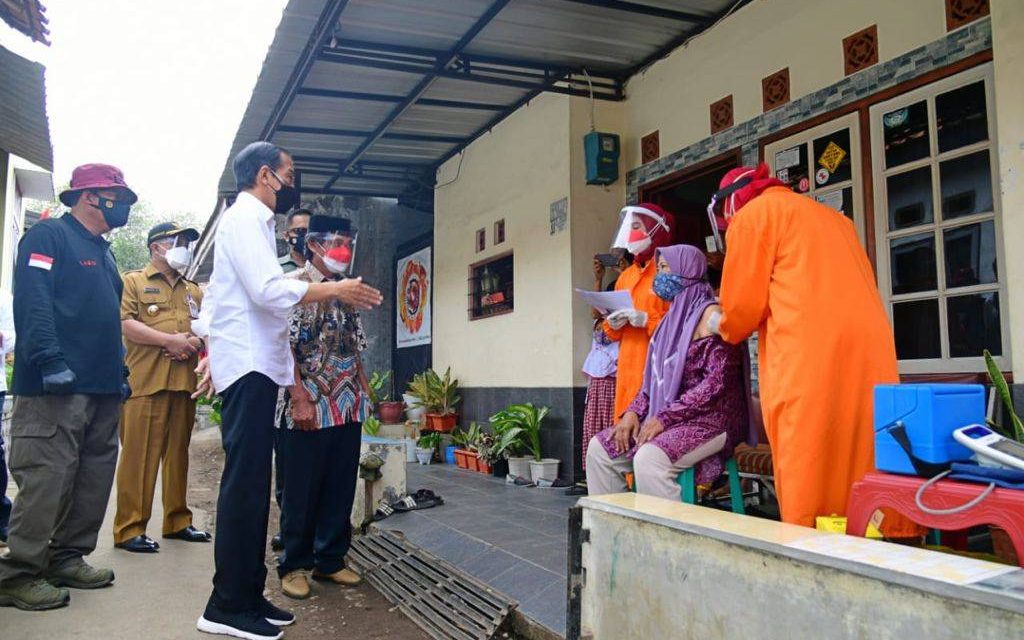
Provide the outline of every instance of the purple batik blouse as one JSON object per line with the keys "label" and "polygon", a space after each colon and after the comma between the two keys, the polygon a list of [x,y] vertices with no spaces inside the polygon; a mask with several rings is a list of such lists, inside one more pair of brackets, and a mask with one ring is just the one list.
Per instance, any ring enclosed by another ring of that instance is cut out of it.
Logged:
{"label": "purple batik blouse", "polygon": [[[698,483],[704,484],[712,481],[722,473],[725,461],[746,434],[747,420],[747,404],[742,370],[743,362],[741,347],[725,343],[718,335],[692,340],[688,349],[679,399],[671,403],[656,416],[666,428],[650,442],[663,450],[672,462],[724,432],[727,436],[726,444],[721,453],[712,456],[697,464],[696,469]],[[614,441],[612,427],[600,432],[597,437],[611,458],[622,456]],[[628,409],[638,415],[642,426],[648,412],[648,395],[641,390]],[[625,454],[632,459],[636,452],[635,443]]]}

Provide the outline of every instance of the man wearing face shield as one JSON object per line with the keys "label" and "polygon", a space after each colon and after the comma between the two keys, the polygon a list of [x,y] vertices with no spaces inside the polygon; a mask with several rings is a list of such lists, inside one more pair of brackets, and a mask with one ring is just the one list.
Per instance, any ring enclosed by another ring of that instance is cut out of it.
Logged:
{"label": "man wearing face shield", "polygon": [[195,395],[217,391],[223,400],[221,433],[225,459],[217,506],[217,536],[214,549],[215,570],[212,593],[196,627],[202,632],[261,640],[281,638],[279,627],[294,623],[294,615],[273,605],[263,595],[267,570],[264,562],[270,502],[275,413],[279,387],[296,385],[295,362],[289,340],[289,314],[294,305],[340,302],[361,310],[376,308],[382,301],[381,293],[358,278],[317,282],[286,278],[277,260],[275,213],[286,213],[298,203],[294,163],[290,153],[268,142],[253,142],[241,150],[233,160],[232,167],[239,193],[235,203],[221,214],[215,237],[214,268],[199,320],[193,324],[193,331],[207,342],[208,357],[201,360],[197,372],[201,377]]}
{"label": "man wearing face shield", "polygon": [[196,229],[178,227],[174,222],[154,225],[147,237],[151,260],[144,269],[125,273],[121,315],[126,345],[132,395],[123,408],[120,426],[121,452],[117,475],[117,509],[113,525],[115,547],[132,552],[149,553],[159,550],[159,544],[146,535],[158,469],[162,466],[163,537],[196,542],[209,542],[210,535],[192,527],[192,514],[186,503],[189,443],[194,422],[196,401],[190,397],[197,383],[195,369],[203,342],[192,333],[191,323],[198,318],[203,294],[199,286],[182,275],[191,262],[190,244],[199,238]]}
{"label": "man wearing face shield", "polygon": [[[295,363],[295,383],[285,389],[277,410],[279,470],[283,480],[280,529],[283,548],[278,567],[284,595],[302,600],[312,594],[306,574],[311,571],[313,579],[353,587],[361,582],[360,576],[345,566],[344,559],[351,541],[350,519],[360,455],[361,424],[373,411],[360,354],[368,345],[357,310],[334,300],[330,302],[295,306],[290,315],[290,341]],[[312,217],[306,239],[307,261],[298,279],[309,283],[338,280],[350,275],[354,234],[349,219],[317,215]]]}
{"label": "man wearing face shield", "polygon": [[66,605],[71,597],[66,588],[101,588],[114,582],[113,570],[92,567],[83,560],[95,547],[106,509],[117,460],[117,424],[123,397],[130,394],[125,376],[120,315],[122,284],[109,244],[102,235],[127,223],[131,205],[138,199],[117,167],[91,164],[75,168],[69,188],[59,195],[71,213],[38,222],[24,236],[19,245],[14,275],[14,323],[18,335],[12,391],[16,398],[12,416],[9,468],[20,490],[14,504],[9,533],[9,553],[0,557],[0,605],[32,610],[50,609]]}
{"label": "man wearing face shield", "polygon": [[634,256],[634,263],[623,271],[616,282],[616,290],[629,291],[633,302],[633,309],[616,311],[608,315],[603,328],[610,339],[620,342],[616,386],[614,419],[618,419],[624,414],[642,386],[650,339],[662,318],[668,310],[670,304],[654,294],[653,285],[657,270],[654,258],[656,250],[671,243],[673,219],[670,214],[657,205],[646,203],[635,206],[627,206],[622,211],[622,220],[613,247],[625,249]]}

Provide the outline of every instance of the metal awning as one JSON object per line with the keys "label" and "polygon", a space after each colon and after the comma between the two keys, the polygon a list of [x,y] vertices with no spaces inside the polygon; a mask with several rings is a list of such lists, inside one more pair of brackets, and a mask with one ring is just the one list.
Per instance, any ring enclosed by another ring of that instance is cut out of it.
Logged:
{"label": "metal awning", "polygon": [[46,9],[39,0],[0,0],[0,18],[12,28],[21,32],[30,37],[33,41],[37,41],[49,46],[49,31],[47,27],[48,20],[45,14]]}
{"label": "metal awning", "polygon": [[25,59],[0,46],[0,148],[49,171],[53,170],[53,158],[45,100],[45,68],[39,64]]}
{"label": "metal awning", "polygon": [[286,8],[229,155],[218,189],[225,196],[235,191],[229,160],[251,140],[270,140],[294,153],[303,193],[409,198],[432,190],[437,167],[543,91],[621,101],[626,80],[750,0],[291,0]]}

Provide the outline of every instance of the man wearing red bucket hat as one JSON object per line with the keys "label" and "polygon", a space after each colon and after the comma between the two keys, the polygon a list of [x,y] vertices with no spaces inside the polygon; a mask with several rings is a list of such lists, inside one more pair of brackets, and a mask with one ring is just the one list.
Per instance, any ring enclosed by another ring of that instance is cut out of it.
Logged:
{"label": "man wearing red bucket hat", "polygon": [[62,202],[71,208],[70,214],[40,221],[27,232],[19,244],[14,276],[14,318],[18,338],[12,391],[16,398],[11,421],[10,470],[20,489],[13,508],[9,537],[10,554],[0,558],[0,605],[30,610],[52,609],[69,603],[68,587],[87,589],[105,587],[115,580],[112,570],[90,567],[82,558],[94,551],[111,489],[118,452],[117,428],[121,402],[127,392],[120,318],[121,279],[108,243],[102,234],[127,223],[130,207],[138,199],[115,166],[91,163],[74,169],[70,187],[59,195]]}

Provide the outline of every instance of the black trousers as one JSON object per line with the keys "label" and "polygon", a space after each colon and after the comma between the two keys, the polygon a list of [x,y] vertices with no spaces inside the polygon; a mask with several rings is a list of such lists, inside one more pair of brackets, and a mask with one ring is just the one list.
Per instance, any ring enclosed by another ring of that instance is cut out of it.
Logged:
{"label": "black trousers", "polygon": [[262,596],[266,578],[265,554],[270,501],[275,408],[277,399],[278,385],[262,373],[250,372],[222,391],[222,443],[226,454],[218,500],[215,545],[215,572],[209,604],[225,612],[254,611]]}
{"label": "black trousers", "polygon": [[278,573],[282,577],[293,571],[315,569],[324,574],[334,573],[344,568],[344,558],[350,546],[352,537],[351,516],[358,470],[362,428],[357,422],[313,431],[280,428],[278,436],[280,466],[284,479],[281,519],[281,529],[284,551],[279,560]]}

